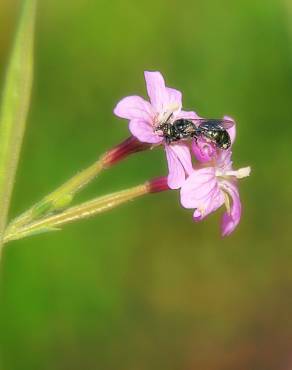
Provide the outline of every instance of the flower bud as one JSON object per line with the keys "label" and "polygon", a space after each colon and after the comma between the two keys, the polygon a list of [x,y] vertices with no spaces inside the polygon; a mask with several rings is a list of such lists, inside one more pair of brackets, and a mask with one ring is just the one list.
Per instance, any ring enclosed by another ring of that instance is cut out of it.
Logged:
{"label": "flower bud", "polygon": [[137,152],[146,150],[151,148],[153,144],[144,143],[140,141],[135,137],[134,136],[130,136],[130,137],[121,143],[109,150],[104,156],[102,160],[103,162],[104,167],[109,167],[115,164],[124,159],[129,155]]}
{"label": "flower bud", "polygon": [[200,137],[195,141],[195,139],[192,143],[192,151],[198,161],[201,162],[205,163],[211,161],[216,155],[216,148],[214,144],[210,142],[207,142],[204,138]]}
{"label": "flower bud", "polygon": [[170,190],[170,189],[167,182],[167,177],[157,177],[159,178],[155,178],[149,181],[148,185],[149,187],[149,192],[152,193],[160,192],[168,190]]}

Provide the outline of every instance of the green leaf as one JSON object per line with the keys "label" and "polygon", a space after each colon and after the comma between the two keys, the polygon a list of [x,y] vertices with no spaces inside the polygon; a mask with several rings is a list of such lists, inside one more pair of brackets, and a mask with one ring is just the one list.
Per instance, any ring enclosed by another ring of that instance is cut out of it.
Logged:
{"label": "green leaf", "polygon": [[7,221],[7,216],[15,178],[23,136],[25,131],[25,127],[30,101],[33,72],[33,57],[34,29],[36,5],[36,0],[24,0],[23,7],[13,48],[7,71],[3,92],[0,119],[0,250],[3,232]]}

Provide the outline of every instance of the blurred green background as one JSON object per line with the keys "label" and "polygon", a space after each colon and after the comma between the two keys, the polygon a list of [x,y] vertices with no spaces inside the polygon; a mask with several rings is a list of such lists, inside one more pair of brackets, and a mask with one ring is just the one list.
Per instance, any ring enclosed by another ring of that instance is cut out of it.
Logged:
{"label": "blurred green background", "polygon": [[[15,216],[81,169],[93,162],[104,151],[128,136],[127,123],[112,116],[112,109],[120,98],[133,93],[145,96],[144,69],[159,70],[165,75],[168,85],[184,91],[184,108],[196,110],[202,116],[232,115],[237,121],[238,136],[234,149],[234,167],[252,166],[252,176],[239,183],[244,210],[241,225],[230,238],[222,239],[219,231],[220,211],[201,223],[194,225],[190,212],[181,208],[177,191],[149,196],[92,219],[65,227],[63,231],[39,236],[11,243],[5,250],[1,267],[0,298],[0,369],[7,370],[119,369],[124,370],[166,369],[171,370],[287,370],[292,368],[292,194],[291,190],[292,84],[292,0],[213,0],[174,1],[134,0],[39,0],[35,58],[35,76],[32,103],[10,216]],[[103,174],[76,199],[84,200],[97,195],[129,187],[152,177],[166,174],[166,162],[162,150],[157,150],[136,155]],[[0,0],[0,78],[2,84],[21,4],[21,0]]]}

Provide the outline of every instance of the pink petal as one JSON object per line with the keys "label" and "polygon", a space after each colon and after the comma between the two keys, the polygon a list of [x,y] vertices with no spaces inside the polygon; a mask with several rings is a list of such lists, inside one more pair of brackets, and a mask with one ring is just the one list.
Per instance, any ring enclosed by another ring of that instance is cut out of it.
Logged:
{"label": "pink petal", "polygon": [[163,113],[167,111],[179,112],[181,108],[182,104],[182,96],[181,92],[175,89],[166,87],[163,77],[160,72],[153,72],[145,71],[144,73],[148,95],[151,103],[156,113]]}
{"label": "pink petal", "polygon": [[214,168],[210,167],[206,167],[198,170],[194,170],[184,183],[181,189],[181,203],[183,207],[188,208],[197,208],[205,203],[210,196],[211,192],[217,187],[217,181]]}
{"label": "pink petal", "polygon": [[229,148],[228,150],[220,150],[218,153],[218,155],[216,161],[217,162],[216,164],[217,168],[219,168],[225,171],[233,169],[232,168],[232,162],[231,160],[232,152]]}
{"label": "pink petal", "polygon": [[191,156],[189,146],[185,143],[179,143],[177,144],[172,144],[171,147],[172,151],[175,152],[176,156],[179,160],[183,167],[187,175],[190,175],[193,171],[192,159]]}
{"label": "pink petal", "polygon": [[230,210],[230,214],[228,211],[223,214],[222,220],[221,224],[222,236],[227,236],[233,232],[236,227],[239,223],[241,216],[241,204],[238,190],[236,185],[233,183],[229,181],[224,181],[222,184],[223,189],[228,193],[232,200],[231,208]]}
{"label": "pink petal", "polygon": [[206,204],[206,207],[203,214],[202,214],[200,218],[196,219],[195,214],[194,217],[195,221],[199,221],[211,213],[213,213],[214,212],[224,204],[224,200],[225,200],[224,196],[222,192],[219,188],[216,188],[216,191],[213,192],[212,196],[211,196]]}
{"label": "pink petal", "polygon": [[193,172],[184,183],[181,189],[181,203],[183,207],[188,208],[193,208],[197,209],[196,215],[203,210],[203,215],[201,215],[201,218],[205,216],[209,213],[218,208],[224,201],[224,196],[223,199],[215,174],[215,169],[211,167],[202,168],[194,171]]}
{"label": "pink petal", "polygon": [[131,131],[132,135],[142,142],[157,144],[161,142],[162,142],[163,139],[153,132],[153,126],[149,123],[146,121],[141,120],[137,119],[132,119],[129,124],[129,130]]}
{"label": "pink petal", "polygon": [[184,111],[182,110],[177,114],[176,119],[186,119],[193,120],[201,118],[201,117],[196,114],[195,112],[191,111]]}
{"label": "pink petal", "polygon": [[175,112],[175,111],[179,112],[181,110],[182,104],[182,93],[179,91],[175,89],[166,87],[166,97],[164,102],[163,103],[163,108],[165,109],[169,109],[173,107],[173,111]]}
{"label": "pink petal", "polygon": [[153,121],[154,114],[153,110],[149,102],[148,102],[139,96],[128,96],[119,101],[114,110],[114,114],[119,117],[129,119],[129,120],[134,119],[142,119],[149,122]]}
{"label": "pink petal", "polygon": [[234,125],[230,128],[226,130],[228,131],[231,141],[232,146],[235,140],[236,134],[236,124],[233,118],[228,116],[224,116],[224,119],[229,120],[234,122]]}
{"label": "pink petal", "polygon": [[169,171],[168,180],[168,184],[171,189],[177,189],[181,187],[185,180],[186,174],[190,174],[193,170],[192,166],[192,162],[189,147],[185,144],[182,143],[180,144],[165,145],[166,154],[167,158]]}
{"label": "pink petal", "polygon": [[166,100],[167,96],[165,84],[163,77],[160,72],[155,72],[145,71],[144,73],[146,84],[147,91],[151,104],[156,112],[158,113],[163,111],[163,106]]}
{"label": "pink petal", "polygon": [[169,172],[167,180],[168,180],[168,186],[172,189],[179,189],[185,180],[185,172],[183,168],[174,151],[172,150],[170,145],[166,145],[165,148],[168,165]]}

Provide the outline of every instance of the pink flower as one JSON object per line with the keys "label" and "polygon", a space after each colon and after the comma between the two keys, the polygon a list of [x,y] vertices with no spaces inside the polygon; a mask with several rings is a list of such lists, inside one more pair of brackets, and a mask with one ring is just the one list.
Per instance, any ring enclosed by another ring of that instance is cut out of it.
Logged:
{"label": "pink flower", "polygon": [[144,72],[147,90],[150,102],[139,96],[129,96],[122,99],[114,109],[114,113],[118,116],[129,120],[129,129],[133,135],[142,142],[159,145],[160,144],[164,145],[169,168],[168,183],[169,187],[173,189],[180,188],[184,182],[187,175],[192,172],[192,163],[189,144],[185,142],[166,144],[165,140],[157,130],[158,126],[168,120],[173,121],[180,118],[193,119],[199,118],[195,112],[187,112],[182,110],[182,95],[180,91],[165,86],[165,82],[160,72],[149,72]]}
{"label": "pink flower", "polygon": [[216,158],[211,162],[193,170],[192,174],[188,177],[181,188],[181,204],[186,208],[195,208],[193,216],[195,221],[200,221],[209,214],[215,211],[225,203],[226,211],[223,215],[221,227],[223,236],[229,235],[236,227],[240,221],[241,213],[241,204],[236,180],[250,175],[250,166],[236,170],[232,170],[231,154],[231,150],[225,151],[221,150]]}
{"label": "pink flower", "polygon": [[[198,140],[193,140],[191,146],[192,152],[198,161],[203,163],[208,162],[215,158],[221,150],[217,148],[215,144],[211,142],[202,136],[197,139]],[[231,142],[231,146],[232,145],[235,139],[236,133],[235,121],[230,117],[228,116],[224,116],[223,119],[229,121],[234,122],[234,125],[230,128],[226,129],[229,134]]]}

